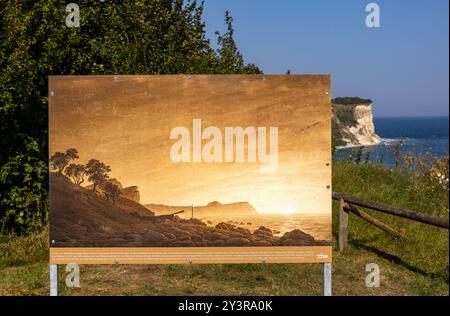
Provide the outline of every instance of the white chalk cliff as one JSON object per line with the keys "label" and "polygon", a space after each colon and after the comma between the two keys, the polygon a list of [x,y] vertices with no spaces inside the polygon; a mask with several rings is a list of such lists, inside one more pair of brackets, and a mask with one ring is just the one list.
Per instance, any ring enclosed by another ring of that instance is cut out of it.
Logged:
{"label": "white chalk cliff", "polygon": [[372,103],[367,104],[354,104],[350,105],[338,104],[333,104],[333,113],[332,117],[333,121],[333,142],[338,147],[367,146],[376,145],[382,142],[381,138],[376,134],[373,120]]}

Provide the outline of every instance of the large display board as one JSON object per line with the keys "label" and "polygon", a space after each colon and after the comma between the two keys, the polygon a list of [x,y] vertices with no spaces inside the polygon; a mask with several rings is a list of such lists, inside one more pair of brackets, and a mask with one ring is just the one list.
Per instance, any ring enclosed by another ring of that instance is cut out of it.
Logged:
{"label": "large display board", "polygon": [[49,79],[50,240],[50,263],[57,264],[71,263],[108,264],[178,263],[331,262],[331,104],[330,77],[325,75],[192,75],[170,76],[54,76]]}

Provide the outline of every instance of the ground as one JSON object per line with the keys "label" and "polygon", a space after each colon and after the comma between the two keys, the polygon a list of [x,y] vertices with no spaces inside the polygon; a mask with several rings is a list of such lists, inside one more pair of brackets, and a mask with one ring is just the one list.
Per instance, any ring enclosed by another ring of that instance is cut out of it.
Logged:
{"label": "ground", "polygon": [[[64,266],[60,266],[60,295],[67,295],[234,295],[323,295],[323,266],[319,264],[250,264],[246,265],[123,265],[115,266],[97,265],[80,265],[80,288],[66,288],[64,281],[68,273],[64,271]],[[350,249],[346,254],[334,253],[333,266],[333,295],[448,295],[448,283],[414,272],[403,266],[365,250]],[[37,262],[20,264],[0,269],[0,295],[49,295],[48,263],[43,259]],[[379,288],[366,288],[365,281],[367,275],[366,268],[367,263],[376,263],[380,266],[381,283]]]}
{"label": "ground", "polygon": [[[376,212],[366,211],[406,234],[407,240],[397,240],[358,218],[350,214],[349,239],[349,249],[343,254],[336,252],[336,241],[338,222],[337,202],[333,204],[333,295],[449,295],[448,252],[448,230],[417,223]],[[64,281],[67,274],[62,265],[60,271],[60,294],[65,295],[323,295],[323,266],[319,264],[241,264],[237,265],[167,265],[101,266],[81,265],[80,288],[67,288]],[[430,185],[422,178],[418,178],[379,166],[359,165],[338,161],[333,167],[333,190],[441,216],[448,216],[448,190],[430,190]],[[0,295],[49,295],[48,248],[48,232],[44,231],[27,237],[5,236],[0,237]],[[373,262],[380,266],[381,283],[379,288],[367,288],[365,280],[368,273],[365,266]]]}

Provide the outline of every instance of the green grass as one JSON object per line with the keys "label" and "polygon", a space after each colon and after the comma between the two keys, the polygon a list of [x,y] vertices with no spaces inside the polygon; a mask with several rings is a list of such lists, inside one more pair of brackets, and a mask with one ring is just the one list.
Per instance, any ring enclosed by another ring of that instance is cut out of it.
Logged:
{"label": "green grass", "polygon": [[[406,234],[407,240],[398,240],[357,217],[350,215],[349,243],[355,248],[367,250],[418,273],[448,283],[449,276],[448,269],[448,230],[439,228],[377,212],[363,209],[368,213]],[[356,165],[341,161],[334,164],[333,173],[333,183],[335,191],[347,193],[361,198],[383,202],[399,207],[403,207],[422,212],[440,216],[448,216],[448,191],[443,190],[431,191],[426,183],[421,179],[377,165],[368,164]],[[338,202],[333,204],[333,235],[337,236],[338,224]]]}
{"label": "green grass", "polygon": [[[349,230],[349,249],[343,254],[333,251],[333,295],[448,295],[448,230],[441,229],[376,212],[365,210],[372,215],[405,233],[408,237],[406,241],[397,240],[351,214]],[[61,295],[322,295],[322,265],[314,264],[241,264],[237,265],[126,265],[117,266],[107,265],[81,265],[81,288],[69,289],[64,284],[65,270],[60,268]],[[335,162],[333,170],[333,190],[394,205],[441,216],[448,216],[448,191],[430,191],[428,186],[415,177],[376,165],[356,165],[345,162]],[[48,237],[46,231],[28,237],[4,236],[0,243],[0,295],[48,295]],[[369,289],[365,286],[366,268],[367,263],[378,263],[381,274],[381,287]],[[338,217],[338,204],[333,202],[333,235],[337,237]],[[336,249],[336,239],[332,248]]]}

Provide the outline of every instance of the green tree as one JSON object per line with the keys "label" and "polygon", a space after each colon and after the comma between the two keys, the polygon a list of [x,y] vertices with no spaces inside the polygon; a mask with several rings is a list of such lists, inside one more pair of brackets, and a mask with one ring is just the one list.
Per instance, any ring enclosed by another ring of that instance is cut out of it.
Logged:
{"label": "green tree", "polygon": [[217,30],[216,34],[219,47],[218,50],[218,69],[219,73],[232,74],[238,74],[242,73],[247,74],[257,74],[262,73],[260,69],[255,65],[251,64],[245,65],[243,57],[236,44],[234,37],[233,19],[228,11],[225,12],[225,23],[228,30],[222,35]]}
{"label": "green tree", "polygon": [[[22,205],[6,192],[23,187],[28,173],[17,173],[4,166],[28,159],[48,165],[48,116],[47,99],[49,75],[142,74],[194,74],[259,73],[259,69],[254,64],[246,65],[234,42],[230,15],[225,15],[229,32],[219,38],[219,49],[215,52],[205,34],[205,24],[202,19],[204,5],[195,1],[167,0],[106,1],[90,0],[76,0],[80,8],[80,28],[68,28],[65,24],[66,14],[65,10],[66,0],[2,0],[0,6],[0,164],[3,172],[2,198],[10,210],[20,212]],[[39,192],[33,187],[27,191],[38,199],[46,200],[48,179],[38,177]],[[29,143],[37,144],[37,150],[29,150]],[[45,212],[35,206],[35,212]]]}

